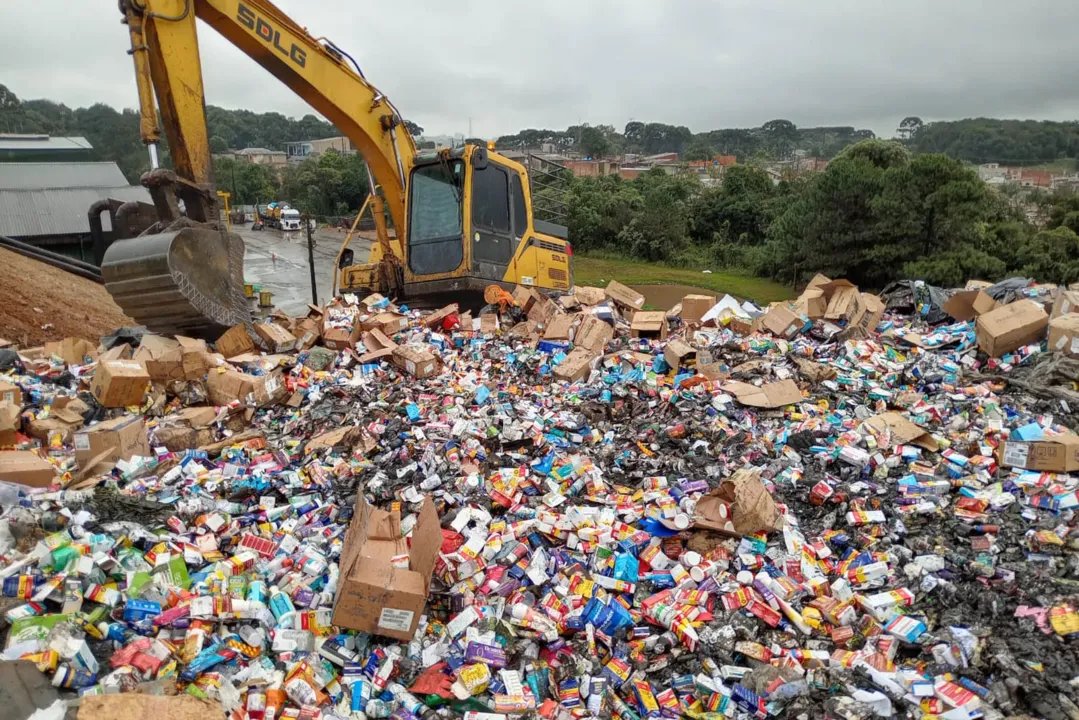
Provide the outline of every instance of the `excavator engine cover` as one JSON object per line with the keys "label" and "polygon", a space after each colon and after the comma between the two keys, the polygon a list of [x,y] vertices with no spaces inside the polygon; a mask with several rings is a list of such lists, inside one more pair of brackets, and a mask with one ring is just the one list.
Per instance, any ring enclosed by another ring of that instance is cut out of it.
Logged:
{"label": "excavator engine cover", "polygon": [[226,329],[238,324],[250,324],[251,316],[243,292],[244,242],[238,235],[206,227],[187,227],[181,229],[116,241],[106,251],[101,269],[106,288],[125,313],[154,332],[215,339]]}

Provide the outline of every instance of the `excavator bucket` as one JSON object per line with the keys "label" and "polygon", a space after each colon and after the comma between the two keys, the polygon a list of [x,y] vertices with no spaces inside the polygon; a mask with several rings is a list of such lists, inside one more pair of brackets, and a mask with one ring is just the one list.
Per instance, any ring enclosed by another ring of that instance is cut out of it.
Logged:
{"label": "excavator bucket", "polygon": [[107,291],[127,315],[156,333],[177,334],[214,340],[226,329],[238,324],[251,325],[251,316],[243,291],[244,242],[238,235],[209,228],[186,227],[181,229],[116,241],[106,251],[101,269]]}

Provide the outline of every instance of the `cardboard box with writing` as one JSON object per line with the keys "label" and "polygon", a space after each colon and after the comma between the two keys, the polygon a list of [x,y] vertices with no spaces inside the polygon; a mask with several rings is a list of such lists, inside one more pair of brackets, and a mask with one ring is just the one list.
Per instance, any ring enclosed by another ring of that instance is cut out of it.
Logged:
{"label": "cardboard box with writing", "polygon": [[218,338],[215,344],[216,350],[226,358],[238,356],[255,350],[256,346],[245,325],[235,325]]}
{"label": "cardboard box with writing", "polygon": [[273,403],[281,399],[284,393],[284,387],[277,372],[256,376],[243,373],[231,369],[217,368],[207,374],[206,385],[210,402],[217,406],[227,405],[235,401],[244,406],[251,407],[262,407]]}
{"label": "cardboard box with writing", "polygon": [[1045,337],[1049,319],[1043,308],[1033,301],[1024,299],[998,308],[978,317],[976,323],[976,336],[979,347],[991,357],[999,357],[1013,351],[1022,346],[1038,342]]}
{"label": "cardboard box with writing", "polygon": [[637,311],[633,316],[631,323],[631,336],[635,338],[642,338],[663,340],[667,338],[668,325],[664,311]]}
{"label": "cardboard box with writing", "polygon": [[992,311],[998,307],[998,303],[987,293],[980,289],[957,291],[945,302],[942,309],[949,315],[957,320],[965,322]]}
{"label": "cardboard box with writing", "polygon": [[150,377],[144,365],[133,361],[114,361],[98,364],[91,383],[91,393],[103,407],[119,408],[140,405],[150,381]]}
{"label": "cardboard box with writing", "polygon": [[1060,352],[1070,357],[1079,357],[1079,313],[1074,313],[1057,316],[1049,322],[1048,349],[1051,351]]}
{"label": "cardboard box with writing", "polygon": [[174,339],[156,335],[144,335],[138,349],[133,353],[132,361],[140,363],[144,366],[150,379],[156,382],[167,383],[172,381],[185,379],[183,364],[183,350],[179,342]]}
{"label": "cardboard box with writing", "polygon": [[1018,467],[1041,472],[1072,472],[1079,471],[1079,435],[1069,433],[1030,442],[1024,442],[1008,440],[1003,442],[998,452],[1001,465],[1005,467]]}
{"label": "cardboard box with writing", "polygon": [[828,306],[824,315],[825,319],[834,321],[849,320],[850,313],[855,310],[858,304],[858,298],[860,294],[857,287],[852,283],[846,280],[840,279],[818,286],[828,298]]}
{"label": "cardboard box with writing", "polygon": [[778,337],[789,339],[795,336],[801,331],[805,324],[803,319],[783,304],[777,304],[770,309],[759,321],[760,328]]}
{"label": "cardboard box with writing", "polygon": [[717,298],[713,295],[695,294],[685,295],[681,303],[681,307],[680,318],[686,323],[701,324],[703,316],[717,303]]}
{"label": "cardboard box with writing", "polygon": [[1079,292],[1072,290],[1065,290],[1058,293],[1054,302],[1050,316],[1051,320],[1061,316],[1073,313],[1079,313]]}
{"label": "cardboard box with writing", "polygon": [[15,445],[18,441],[18,434],[21,428],[21,406],[0,400],[0,447],[5,447]]}
{"label": "cardboard box with writing", "polygon": [[33,452],[25,451],[5,451],[0,453],[0,481],[12,482],[36,488],[47,487],[57,480],[56,471],[52,465]]}
{"label": "cardboard box with writing", "polygon": [[[119,460],[128,460],[135,456],[152,456],[144,420],[141,416],[125,416],[102,422],[79,431],[74,436],[75,457],[81,468],[89,461],[96,458],[100,461],[115,462]],[[108,451],[107,455],[99,457]]]}
{"label": "cardboard box with writing", "polygon": [[645,305],[645,299],[642,294],[612,279],[608,284],[604,291],[607,298],[622,306],[631,310],[640,310]]}
{"label": "cardboard box with writing", "polygon": [[304,318],[299,320],[295,323],[294,334],[296,337],[296,350],[307,350],[316,344],[321,338],[321,332],[320,323],[315,318]]}
{"label": "cardboard box with writing", "polygon": [[270,352],[278,353],[283,352],[288,352],[294,349],[296,345],[296,337],[290,332],[279,324],[275,323],[261,323],[254,326],[254,331],[263,341]]}
{"label": "cardboard box with writing", "polygon": [[420,379],[434,376],[440,373],[441,367],[441,360],[428,349],[408,346],[399,346],[394,349],[392,356],[394,363],[412,376]]}
{"label": "cardboard box with writing", "polygon": [[362,333],[362,339],[363,345],[366,350],[364,354],[359,357],[360,362],[365,363],[375,362],[381,359],[391,359],[394,351],[398,347],[397,344],[381,331],[377,329]]}
{"label": "cardboard box with writing", "polygon": [[743,318],[735,316],[729,320],[728,327],[735,333],[743,336],[752,334],[758,330],[760,323],[760,318]]}
{"label": "cardboard box with writing", "polygon": [[574,348],[553,370],[552,375],[557,381],[574,383],[585,379],[590,375],[593,361],[599,356],[589,349],[582,347]]}
{"label": "cardboard box with writing", "polygon": [[362,493],[358,493],[354,517],[347,530],[341,555],[339,586],[335,597],[332,621],[334,625],[406,641],[412,639],[426,604],[432,576],[442,543],[439,521],[430,497],[425,498],[412,533],[411,543],[401,537],[400,513],[377,510],[367,502]]}
{"label": "cardboard box with writing", "polygon": [[614,337],[614,330],[612,326],[594,315],[585,315],[575,337],[575,344],[596,353],[601,353],[605,350],[606,346]]}
{"label": "cardboard box with writing", "polygon": [[664,357],[668,365],[673,369],[692,367],[696,364],[697,350],[685,342],[679,339],[672,339],[667,344],[664,350]]}
{"label": "cardboard box with writing", "polygon": [[8,381],[0,380],[0,402],[6,402],[20,407],[23,403],[23,395],[20,387],[17,385]]}
{"label": "cardboard box with writing", "polygon": [[361,336],[362,330],[356,322],[354,318],[352,325],[347,327],[330,326],[324,318],[321,333],[323,345],[327,348],[340,351],[354,346]]}
{"label": "cardboard box with writing", "polygon": [[407,327],[407,317],[389,312],[381,312],[376,314],[364,317],[358,320],[358,324],[362,331],[373,330],[379,330],[389,337],[403,330]]}

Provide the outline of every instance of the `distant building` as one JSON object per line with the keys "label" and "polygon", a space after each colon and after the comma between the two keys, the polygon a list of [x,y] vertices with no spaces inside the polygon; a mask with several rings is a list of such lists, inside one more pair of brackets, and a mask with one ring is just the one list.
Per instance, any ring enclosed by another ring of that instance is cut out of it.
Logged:
{"label": "distant building", "polygon": [[1007,179],[1009,168],[1003,167],[998,163],[988,163],[978,166],[978,172],[979,178],[987,182],[998,178],[1003,179]]}
{"label": "distant building", "polygon": [[288,161],[287,154],[283,151],[277,151],[256,147],[254,148],[246,148],[230,153],[231,157],[251,164],[268,166],[273,169],[279,169],[285,167]]}
{"label": "distant building", "polygon": [[690,167],[697,168],[720,167],[728,167],[737,164],[737,160],[736,156],[730,155],[715,155],[712,159],[708,160],[690,161],[686,164]]}
{"label": "distant building", "polygon": [[465,145],[465,137],[463,134],[449,135],[432,135],[424,134],[414,139],[418,147],[425,147],[429,149],[438,149],[459,147]]}
{"label": "distant building", "polygon": [[[48,246],[55,251],[90,260],[88,211],[93,203],[105,199],[150,202],[149,192],[143,187],[130,185],[115,162],[44,162],[40,163],[0,163],[0,235]],[[107,212],[103,217],[104,230],[108,233],[112,230]]]}
{"label": "distant building", "polygon": [[565,160],[562,164],[576,176],[581,177],[598,177],[615,174],[618,174],[620,169],[618,162],[606,160]]}
{"label": "distant building", "polygon": [[356,150],[349,137],[340,136],[331,138],[291,142],[286,142],[284,152],[287,158],[287,162],[301,162],[310,157],[316,157],[330,150],[334,150],[342,154],[354,154]]}
{"label": "distant building", "polygon": [[47,135],[31,134],[8,134],[0,133],[0,162],[88,161],[92,159],[93,146],[82,136],[63,137],[51,137]]}

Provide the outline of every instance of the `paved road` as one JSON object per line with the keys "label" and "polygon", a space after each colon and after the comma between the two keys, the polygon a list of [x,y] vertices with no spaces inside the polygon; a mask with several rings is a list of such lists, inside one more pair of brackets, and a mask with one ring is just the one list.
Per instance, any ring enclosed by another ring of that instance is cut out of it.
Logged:
{"label": "paved road", "polygon": [[[277,230],[252,231],[248,225],[232,227],[245,241],[245,281],[272,291],[274,306],[291,315],[303,315],[306,311],[306,305],[312,301],[312,296],[306,235],[302,233],[283,233]],[[323,304],[329,299],[332,287],[334,261],[346,235],[345,231],[320,229],[313,234],[316,245],[314,251],[318,303]],[[372,242],[355,235],[350,245],[358,261],[365,261]]]}

